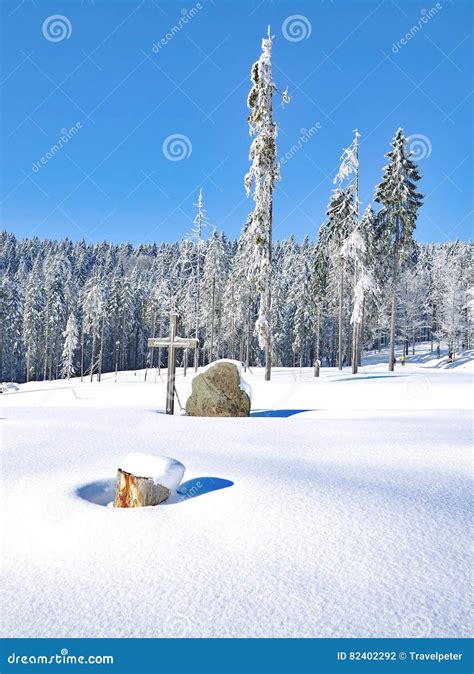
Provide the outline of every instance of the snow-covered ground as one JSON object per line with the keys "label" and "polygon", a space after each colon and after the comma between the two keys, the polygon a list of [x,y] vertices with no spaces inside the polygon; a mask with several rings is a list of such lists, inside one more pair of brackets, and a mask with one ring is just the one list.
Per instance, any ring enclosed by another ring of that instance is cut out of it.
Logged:
{"label": "snow-covered ground", "polygon": [[[422,350],[392,374],[387,371],[385,354],[368,356],[357,376],[325,367],[317,380],[310,370],[274,369],[272,382],[265,382],[260,368],[244,374],[252,389],[252,419],[210,419],[164,416],[165,383],[150,370],[145,383],[144,371],[106,374],[100,384],[76,380],[24,384],[0,396],[2,453],[2,636],[28,637],[289,636],[407,636],[462,637],[470,634],[471,579],[468,535],[471,500],[472,392],[473,352],[463,354],[453,365]],[[109,508],[119,459],[131,452],[151,452],[174,457],[187,467],[181,492],[158,507],[132,510]],[[178,392],[183,406],[193,375],[188,369],[188,378],[178,375]]]}

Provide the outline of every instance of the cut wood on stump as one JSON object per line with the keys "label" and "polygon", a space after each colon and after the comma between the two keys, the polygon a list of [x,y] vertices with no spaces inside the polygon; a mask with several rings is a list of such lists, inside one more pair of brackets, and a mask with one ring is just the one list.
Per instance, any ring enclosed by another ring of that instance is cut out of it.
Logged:
{"label": "cut wood on stump", "polygon": [[175,459],[161,455],[137,452],[129,454],[119,462],[115,494],[114,507],[123,508],[136,508],[150,506],[155,506],[167,499],[173,490],[177,489],[182,480],[185,470],[184,465]]}
{"label": "cut wood on stump", "polygon": [[114,507],[123,508],[133,508],[149,506],[154,506],[166,500],[170,495],[170,490],[162,485],[155,483],[153,478],[137,476],[119,469],[118,468],[114,505]]}

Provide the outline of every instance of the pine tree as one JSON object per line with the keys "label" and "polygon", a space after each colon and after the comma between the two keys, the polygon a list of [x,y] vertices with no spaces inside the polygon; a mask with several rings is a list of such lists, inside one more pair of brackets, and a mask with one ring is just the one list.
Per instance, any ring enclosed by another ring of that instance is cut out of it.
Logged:
{"label": "pine tree", "polygon": [[[194,282],[195,304],[195,338],[199,342],[201,322],[201,301],[200,292],[202,263],[204,251],[203,228],[210,226],[204,206],[203,197],[201,188],[199,192],[197,204],[195,204],[197,211],[195,218],[193,222],[192,239],[195,245]],[[194,351],[194,370],[197,371],[199,362],[199,347]]]}
{"label": "pine tree", "polygon": [[23,336],[22,334],[26,364],[26,382],[30,381],[31,378],[36,379],[38,374],[40,359],[40,349],[43,327],[44,297],[42,283],[42,268],[37,258],[32,269],[27,278],[24,307],[23,320]]}
{"label": "pine tree", "polygon": [[324,223],[320,228],[315,248],[314,261],[312,298],[315,321],[315,344],[314,367],[314,376],[319,378],[321,359],[321,329],[324,309],[327,305],[327,291],[329,280],[330,254],[329,237],[329,224]]}
{"label": "pine tree", "polygon": [[299,250],[295,264],[294,281],[289,296],[289,302],[294,306],[293,319],[292,342],[293,354],[299,354],[299,362],[302,368],[307,344],[307,339],[310,333],[312,325],[311,304],[312,272],[311,250],[308,237],[305,238]]}
{"label": "pine tree", "polygon": [[369,242],[370,233],[373,229],[374,214],[370,204],[363,215],[361,222],[357,221],[354,227],[343,244],[341,253],[344,258],[352,261],[354,272],[353,297],[353,309],[350,321],[353,329],[352,334],[352,353],[351,357],[352,373],[356,374],[358,370],[359,346],[366,296],[370,293],[375,295],[376,289],[374,278],[371,269]]}
{"label": "pine tree", "polygon": [[328,238],[331,244],[332,262],[337,273],[338,296],[338,368],[342,371],[343,363],[343,337],[344,315],[344,299],[346,262],[343,252],[343,246],[349,234],[353,231],[356,215],[353,187],[349,185],[346,189],[337,188],[333,193],[327,210],[328,222]]}
{"label": "pine tree", "polygon": [[227,272],[226,267],[225,250],[222,237],[217,235],[215,231],[208,242],[205,257],[201,282],[201,290],[203,317],[206,327],[206,342],[208,353],[208,363],[214,360],[217,331],[221,316],[222,310],[222,297],[226,281]]}
{"label": "pine tree", "polygon": [[[251,75],[252,86],[248,98],[248,105],[250,112],[248,119],[250,134],[254,139],[251,144],[249,158],[252,164],[244,180],[248,197],[254,186],[253,197],[255,204],[248,233],[255,246],[256,258],[254,281],[260,296],[259,313],[256,326],[260,347],[265,350],[265,380],[271,380],[271,358],[272,340],[271,317],[272,242],[273,194],[275,183],[279,178],[279,167],[276,157],[277,126],[273,118],[273,95],[277,90],[272,77],[272,38],[269,27],[267,38],[262,40],[262,53],[258,61],[252,66]],[[284,100],[289,100],[285,91]]]}
{"label": "pine tree", "polygon": [[411,157],[411,153],[407,148],[407,139],[400,127],[392,140],[392,149],[386,155],[388,163],[384,170],[382,182],[376,187],[375,201],[383,206],[379,215],[389,241],[391,260],[391,312],[389,362],[389,371],[394,371],[397,304],[397,286],[399,275],[400,265],[410,253],[413,245],[413,232],[416,226],[418,210],[422,204],[422,195],[416,191],[416,183],[422,178],[417,167]]}
{"label": "pine tree", "polygon": [[99,334],[103,309],[104,311],[104,299],[100,279],[96,276],[90,279],[86,284],[83,301],[83,310],[84,332],[90,336],[91,342],[90,373],[90,381],[93,382],[93,375],[97,364],[95,359],[96,357],[96,345]]}
{"label": "pine tree", "polygon": [[64,343],[61,362],[62,368],[62,376],[67,378],[69,380],[71,376],[75,373],[74,357],[78,344],[78,333],[77,322],[74,313],[71,313],[68,318],[66,329],[63,333]]}

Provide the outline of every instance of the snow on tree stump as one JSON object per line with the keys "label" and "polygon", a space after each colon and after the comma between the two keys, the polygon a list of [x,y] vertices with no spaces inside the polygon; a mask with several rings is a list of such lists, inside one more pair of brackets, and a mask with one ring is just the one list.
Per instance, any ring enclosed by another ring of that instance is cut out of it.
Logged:
{"label": "snow on tree stump", "polygon": [[140,453],[131,453],[122,461],[118,470],[115,494],[114,507],[121,508],[132,508],[154,506],[166,500],[181,482],[185,469],[184,465],[174,459],[164,456]]}

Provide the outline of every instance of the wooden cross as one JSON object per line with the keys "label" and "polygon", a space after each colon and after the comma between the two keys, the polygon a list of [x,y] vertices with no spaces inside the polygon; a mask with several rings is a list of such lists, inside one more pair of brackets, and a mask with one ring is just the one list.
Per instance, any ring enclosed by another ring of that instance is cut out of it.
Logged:
{"label": "wooden cross", "polygon": [[182,338],[177,336],[177,323],[178,315],[173,312],[170,315],[170,331],[169,338],[148,338],[148,348],[160,347],[169,349],[168,356],[167,383],[166,414],[174,415],[175,376],[176,368],[176,349],[192,349],[197,350],[198,346],[198,339]]}

